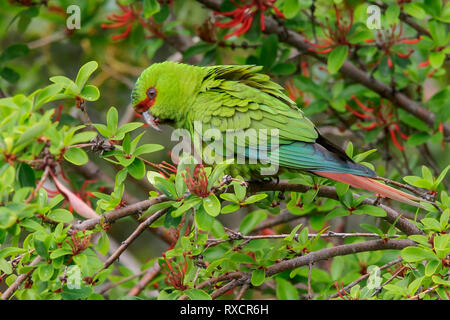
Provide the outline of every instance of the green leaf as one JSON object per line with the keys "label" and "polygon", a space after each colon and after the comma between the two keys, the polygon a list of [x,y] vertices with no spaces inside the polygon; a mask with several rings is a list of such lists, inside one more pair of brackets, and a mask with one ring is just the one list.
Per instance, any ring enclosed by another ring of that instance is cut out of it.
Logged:
{"label": "green leaf", "polygon": [[260,268],[262,269],[258,269],[252,272],[251,280],[251,284],[254,286],[259,286],[263,284],[265,280],[265,272],[264,268]]}
{"label": "green leaf", "polygon": [[441,173],[438,177],[435,182],[436,187],[437,186],[442,182],[445,177],[447,173],[450,169],[450,165],[448,165]]}
{"label": "green leaf", "polygon": [[64,76],[54,76],[50,78],[50,82],[51,81],[55,83],[60,84],[65,88],[67,89],[69,94],[71,94],[76,95],[80,93],[80,89],[75,83],[75,82],[68,78]]}
{"label": "green leaf", "polygon": [[266,210],[257,210],[245,216],[242,220],[239,227],[239,232],[240,232],[245,235],[249,234],[254,228],[267,218],[267,214]]}
{"label": "green leaf", "polygon": [[222,193],[221,195],[220,193],[220,198],[222,198],[224,200],[235,203],[238,203],[239,201],[235,194],[227,193]]}
{"label": "green leaf", "polygon": [[236,263],[245,264],[254,264],[255,262],[249,255],[240,253],[234,253],[230,258],[231,261]]}
{"label": "green leaf", "polygon": [[17,218],[17,217],[16,213],[4,207],[0,207],[0,229],[6,229],[10,227],[16,222]]}
{"label": "green leaf", "polygon": [[241,208],[240,205],[234,203],[232,204],[226,205],[221,209],[221,213],[224,214],[226,214],[234,212],[240,209]]}
{"label": "green leaf", "polygon": [[92,85],[87,85],[81,90],[80,95],[83,99],[84,99],[88,101],[95,101],[99,99],[100,95],[98,88]]}
{"label": "green leaf", "polygon": [[202,290],[198,289],[187,289],[189,290],[185,290],[184,293],[185,294],[189,297],[190,300],[212,300],[211,296],[209,294]]}
{"label": "green leaf", "polygon": [[144,16],[147,20],[149,18],[160,11],[160,5],[158,1],[156,0],[143,0],[143,6]]}
{"label": "green leaf", "polygon": [[291,19],[295,17],[298,13],[301,7],[301,1],[297,0],[285,0],[284,3],[283,10],[284,16],[285,14],[286,19]]}
{"label": "green leaf", "polygon": [[112,107],[108,110],[107,115],[107,127],[109,131],[112,135],[116,134],[118,122],[118,112],[116,108],[114,107]]}
{"label": "green leaf", "polygon": [[72,251],[68,249],[64,248],[59,248],[55,250],[50,254],[50,258],[52,259],[56,259],[63,256],[72,254]]}
{"label": "green leaf", "polygon": [[424,3],[423,8],[431,15],[435,17],[441,16],[440,15],[442,4],[442,0],[424,0]]}
{"label": "green leaf", "polygon": [[68,223],[72,221],[73,220],[73,216],[71,212],[68,210],[60,208],[59,208],[52,210],[47,216],[48,218],[57,222]]}
{"label": "green leaf", "polygon": [[402,250],[401,253],[402,258],[407,262],[417,262],[425,260],[433,260],[437,259],[436,255],[435,255],[430,251],[432,250],[425,249],[418,247],[407,247]]}
{"label": "green leaf", "polygon": [[0,271],[1,271],[7,274],[11,274],[12,272],[12,268],[11,263],[7,261],[3,258],[0,258]]}
{"label": "green leaf", "polygon": [[208,231],[211,229],[214,222],[214,217],[210,216],[212,215],[207,214],[203,207],[200,207],[195,213],[195,220],[199,229],[201,230]]}
{"label": "green leaf", "polygon": [[128,166],[127,167],[128,172],[129,172],[132,177],[138,180],[142,179],[145,175],[146,171],[146,169],[145,165],[143,161],[137,158],[135,158],[133,162]]}
{"label": "green leaf", "polygon": [[445,46],[448,40],[447,37],[447,28],[446,24],[439,22],[435,20],[430,20],[428,23],[429,31],[433,40],[437,46]]}
{"label": "green leaf", "polygon": [[75,300],[84,299],[88,297],[92,294],[93,290],[91,286],[82,286],[78,289],[76,288],[70,289],[65,285],[61,294],[62,299],[67,300]]}
{"label": "green leaf", "polygon": [[368,231],[382,236],[384,233],[380,229],[375,226],[369,224],[365,224],[364,223],[360,224],[360,227]]}
{"label": "green leaf", "polygon": [[288,75],[293,74],[296,70],[296,66],[292,63],[286,62],[284,63],[278,63],[272,67],[270,71],[272,74],[279,75]]}
{"label": "green leaf", "polygon": [[86,164],[89,160],[89,159],[86,153],[83,149],[76,147],[75,148],[71,148],[67,149],[64,153],[64,158],[68,161],[76,165],[80,166]]}
{"label": "green leaf", "polygon": [[28,144],[29,143],[42,134],[47,128],[49,124],[49,123],[45,121],[41,121],[29,128],[22,134],[16,142],[17,146],[24,145]]}
{"label": "green leaf", "polygon": [[430,53],[429,58],[430,64],[433,68],[437,69],[441,67],[444,61],[446,56],[444,52],[440,51],[434,51]]}
{"label": "green leaf", "polygon": [[299,297],[297,289],[288,281],[283,278],[277,276],[276,281],[277,286],[276,291],[276,295],[279,300],[299,300]]}
{"label": "green leaf", "polygon": [[216,44],[209,43],[201,41],[199,41],[199,42],[190,47],[183,53],[183,57],[184,59],[188,59],[198,54],[206,53],[206,52],[210,51],[215,48],[216,48]]}
{"label": "green leaf", "polygon": [[423,144],[429,140],[431,136],[428,133],[424,132],[417,132],[419,133],[415,133],[410,136],[407,141],[409,145],[416,146]]}
{"label": "green leaf", "polygon": [[3,67],[5,68],[0,69],[0,76],[7,81],[11,83],[15,83],[19,80],[20,76],[19,73],[8,67]]}
{"label": "green leaf", "polygon": [[361,205],[358,209],[353,211],[353,214],[366,214],[377,217],[384,217],[388,214],[381,208],[376,206],[366,205]]}
{"label": "green leaf", "polygon": [[422,20],[424,20],[426,17],[426,13],[424,9],[420,6],[420,4],[413,2],[409,3],[405,3],[404,5],[404,8],[405,12],[417,19]]}
{"label": "green leaf", "polygon": [[274,34],[269,34],[263,41],[263,43],[261,49],[260,63],[264,66],[264,70],[269,70],[275,62],[276,58],[277,58],[278,40],[277,36]]}
{"label": "green leaf", "polygon": [[431,277],[432,275],[436,273],[436,271],[441,264],[442,263],[438,260],[429,260],[425,268],[425,274],[427,277]]}
{"label": "green leaf", "polygon": [[19,182],[21,187],[35,187],[36,185],[36,180],[35,176],[34,171],[31,166],[25,163],[20,163],[18,167],[17,174],[17,179]]}
{"label": "green leaf", "polygon": [[45,241],[45,237],[38,237],[36,233],[33,239],[34,248],[39,255],[45,259],[47,259],[49,258],[49,254],[48,249],[49,249],[47,241]]}
{"label": "green leaf", "polygon": [[203,206],[208,214],[214,217],[218,216],[220,213],[221,207],[220,202],[216,196],[217,195],[211,194],[208,197],[204,198],[203,199]]}
{"label": "green leaf", "polygon": [[260,194],[253,195],[249,197],[243,202],[242,201],[242,205],[246,205],[260,201],[266,198],[268,194],[262,193]]}
{"label": "green leaf", "polygon": [[110,242],[109,244],[109,239],[107,233],[103,230],[101,230],[100,234],[101,234],[100,238],[98,240],[96,247],[97,251],[103,255],[105,255],[108,253]]}
{"label": "green leaf", "polygon": [[333,74],[339,71],[339,70],[345,61],[347,57],[348,53],[348,47],[346,46],[338,46],[332,51],[331,52],[328,57],[328,69],[330,74]]}
{"label": "green leaf", "polygon": [[399,5],[395,4],[396,5],[389,5],[385,12],[385,21],[382,22],[385,23],[388,25],[391,25],[397,23],[400,12],[401,9]]}
{"label": "green leaf", "polygon": [[157,144],[145,144],[138,147],[137,147],[133,153],[136,156],[138,156],[142,154],[146,154],[156,152],[164,149],[165,148],[161,145]]}
{"label": "green leaf", "polygon": [[349,214],[349,213],[348,209],[340,207],[338,208],[336,208],[326,215],[325,220],[326,221],[327,221],[334,218],[344,216],[348,216]]}
{"label": "green leaf", "polygon": [[126,133],[133,131],[138,128],[144,125],[140,122],[131,122],[123,125],[118,129],[115,138],[114,136],[115,140],[122,140],[124,137]]}
{"label": "green leaf", "polygon": [[197,197],[194,197],[184,200],[183,204],[173,212],[172,211],[172,216],[174,217],[178,217],[185,213],[185,212],[189,210],[201,202],[201,198]]}
{"label": "green leaf", "polygon": [[30,52],[30,50],[28,46],[24,44],[13,44],[3,51],[0,57],[0,63],[3,63],[7,61],[22,57],[26,55]]}
{"label": "green leaf", "polygon": [[46,264],[39,266],[39,267],[37,271],[39,276],[39,280],[42,281],[49,281],[51,278],[53,274],[54,270],[54,268],[52,264]]}
{"label": "green leaf", "polygon": [[80,69],[78,73],[75,81],[76,85],[80,88],[83,88],[91,75],[98,67],[98,63],[95,61],[90,61],[83,65]]}

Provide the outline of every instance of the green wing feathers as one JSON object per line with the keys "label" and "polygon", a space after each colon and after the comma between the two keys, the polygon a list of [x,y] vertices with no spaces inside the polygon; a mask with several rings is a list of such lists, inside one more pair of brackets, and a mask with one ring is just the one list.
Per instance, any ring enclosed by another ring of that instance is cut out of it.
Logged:
{"label": "green wing feathers", "polygon": [[267,75],[257,73],[262,67],[250,66],[217,66],[208,68],[208,72],[188,116],[190,122],[201,121],[203,125],[203,129],[216,128],[223,132],[229,129],[279,129],[280,141],[294,141],[313,142],[319,137],[313,123],[303,115],[302,111],[295,104],[283,91],[282,87],[271,81]]}

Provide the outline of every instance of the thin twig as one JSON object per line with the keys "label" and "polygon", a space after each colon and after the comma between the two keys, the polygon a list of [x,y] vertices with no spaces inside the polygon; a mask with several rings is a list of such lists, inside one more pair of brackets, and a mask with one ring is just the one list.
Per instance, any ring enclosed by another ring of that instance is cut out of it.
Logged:
{"label": "thin twig", "polygon": [[[343,288],[343,290],[348,291],[354,286],[366,279],[370,276],[370,273],[366,273],[360,277]],[[380,267],[380,270],[383,270],[397,264],[402,261],[402,258],[398,258]],[[337,298],[339,294],[337,293],[334,294],[328,297],[328,301],[330,299]]]}
{"label": "thin twig", "polygon": [[[4,300],[8,300],[20,286],[33,272],[36,268],[32,268],[31,270],[24,274],[19,275],[17,278],[2,295],[1,298]],[[37,256],[29,265],[29,267],[33,267],[43,260],[41,256]]]}
{"label": "thin twig", "polygon": [[167,212],[167,208],[158,211],[152,215],[139,225],[135,230],[126,240],[122,242],[121,246],[104,262],[103,268],[97,271],[96,274],[103,270],[107,268],[116,260],[120,257],[120,256],[137,237],[149,226],[160,217]]}
{"label": "thin twig", "polygon": [[146,288],[147,286],[161,270],[159,263],[156,261],[153,266],[146,271],[146,273],[138,283],[131,289],[127,295],[128,296],[136,296]]}
{"label": "thin twig", "polygon": [[51,169],[50,166],[46,166],[43,173],[41,178],[39,182],[36,187],[30,195],[25,201],[25,203],[29,203],[35,196],[36,194],[43,185],[44,183],[47,179],[49,175]]}

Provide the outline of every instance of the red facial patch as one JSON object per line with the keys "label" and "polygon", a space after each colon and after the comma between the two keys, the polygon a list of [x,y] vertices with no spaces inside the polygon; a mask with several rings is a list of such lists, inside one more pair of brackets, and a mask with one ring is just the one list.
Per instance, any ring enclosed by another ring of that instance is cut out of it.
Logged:
{"label": "red facial patch", "polygon": [[157,92],[155,88],[153,87],[152,87],[148,89],[146,93],[146,98],[143,100],[137,105],[136,105],[135,109],[138,113],[142,113],[146,111],[151,107],[153,106],[157,95]]}

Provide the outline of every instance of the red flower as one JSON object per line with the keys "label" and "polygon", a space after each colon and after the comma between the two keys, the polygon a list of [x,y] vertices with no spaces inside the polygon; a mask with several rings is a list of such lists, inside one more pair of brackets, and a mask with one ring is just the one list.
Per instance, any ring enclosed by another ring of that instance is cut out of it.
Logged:
{"label": "red flower", "polygon": [[[295,101],[300,97],[304,98],[303,99],[304,107],[306,107],[310,104],[310,100],[306,95],[306,93],[300,90],[295,86],[294,82],[291,77],[291,79],[288,79],[285,83],[285,88],[288,93],[290,99],[294,101]],[[305,74],[305,73],[306,72],[302,73]]]}
{"label": "red flower", "polygon": [[231,17],[231,20],[225,23],[219,22],[214,23],[221,28],[231,28],[240,25],[240,27],[233,32],[225,36],[224,38],[227,39],[233,36],[239,36],[245,34],[249,29],[257,12],[260,12],[261,30],[264,31],[265,29],[265,21],[264,12],[272,8],[279,17],[284,18],[283,13],[279,9],[274,6],[275,0],[253,0],[248,4],[243,5],[235,3],[233,0],[231,1],[236,5],[236,9],[230,12],[213,12],[217,15],[221,15]]}
{"label": "red flower", "polygon": [[123,39],[129,35],[135,22],[135,21],[139,21],[142,25],[143,24],[139,16],[139,12],[134,10],[131,6],[129,7],[119,4],[120,7],[124,13],[121,15],[112,14],[107,17],[107,19],[115,23],[112,24],[102,24],[100,28],[107,29],[115,29],[125,27],[125,31],[121,34],[112,36],[112,39],[115,40]]}
{"label": "red flower", "polygon": [[352,113],[360,119],[365,120],[372,120],[372,122],[364,124],[360,122],[356,123],[357,126],[364,130],[369,131],[374,129],[378,127],[385,128],[388,130],[391,140],[396,147],[401,151],[404,151],[404,147],[399,141],[398,136],[406,141],[409,137],[402,132],[399,125],[397,120],[394,117],[394,108],[389,102],[385,104],[383,100],[381,100],[379,106],[375,108],[373,107],[371,108],[362,103],[356,96],[352,95],[352,98],[355,103],[361,110],[361,111],[356,110],[347,104],[346,109]]}
{"label": "red flower", "polygon": [[332,28],[331,24],[326,17],[327,24],[326,28],[322,23],[320,23],[325,39],[322,39],[322,43],[313,43],[309,41],[305,38],[305,41],[313,47],[309,47],[310,51],[320,54],[325,54],[331,52],[333,47],[340,45],[346,45],[351,46],[347,39],[347,36],[350,30],[353,25],[353,11],[352,7],[349,11],[349,18],[348,22],[345,22],[340,10],[334,3],[334,7],[336,15],[336,28]]}
{"label": "red flower", "polygon": [[187,269],[187,260],[185,251],[183,254],[184,262],[177,264],[172,264],[173,259],[167,259],[164,251],[162,255],[165,261],[166,265],[168,269],[162,271],[168,275],[165,278],[166,283],[172,285],[175,289],[182,290],[186,290],[188,287],[184,285],[184,280]]}
{"label": "red flower", "polygon": [[[409,49],[406,53],[404,52],[400,52],[393,48],[394,45],[403,44],[415,44],[422,40],[422,37],[417,38],[413,39],[407,39],[402,37],[403,33],[403,28],[401,23],[397,29],[397,24],[393,24],[390,30],[383,32],[380,29],[377,33],[377,39],[369,39],[369,41],[366,40],[367,43],[376,42],[380,48],[386,55],[389,68],[394,68],[394,64],[392,63],[391,54],[394,54],[403,59],[409,58],[414,51],[413,49]],[[377,66],[381,60],[376,63]]]}
{"label": "red flower", "polygon": [[208,180],[204,168],[202,164],[197,164],[195,168],[192,176],[189,169],[187,170],[186,175],[182,172],[182,176],[188,189],[191,193],[203,198],[207,197],[210,193],[208,190]]}

